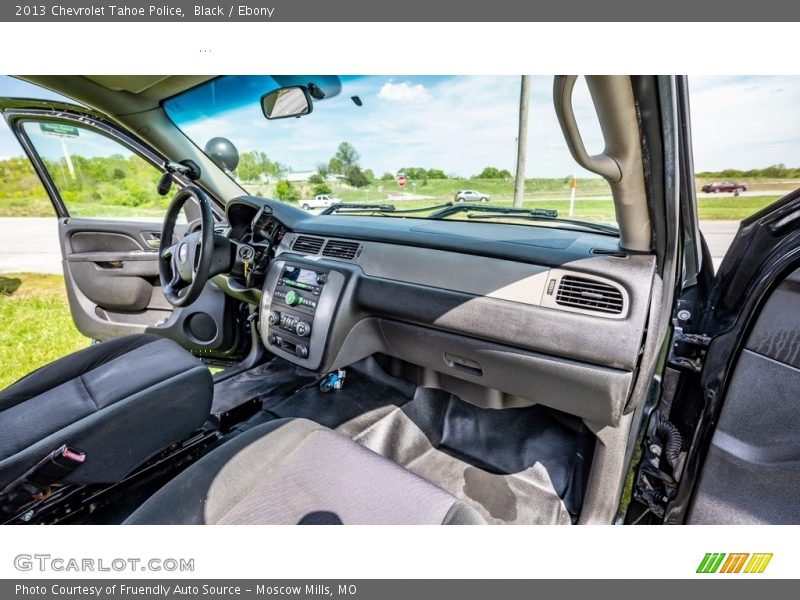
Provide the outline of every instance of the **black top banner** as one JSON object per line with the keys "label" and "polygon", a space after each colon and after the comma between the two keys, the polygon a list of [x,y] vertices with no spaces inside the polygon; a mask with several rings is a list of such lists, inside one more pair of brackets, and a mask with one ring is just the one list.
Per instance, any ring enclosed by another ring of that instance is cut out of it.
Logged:
{"label": "black top banner", "polygon": [[[260,0],[206,2],[200,3],[194,0],[121,0],[117,2],[104,0],[41,0],[30,2],[4,2],[0,3],[0,22],[178,22],[183,21],[206,22],[415,22],[694,22],[783,22],[800,20],[800,3],[791,3],[784,0],[762,0],[758,2],[697,0],[487,0]],[[719,35],[724,39],[724,31],[712,29],[710,35]]]}

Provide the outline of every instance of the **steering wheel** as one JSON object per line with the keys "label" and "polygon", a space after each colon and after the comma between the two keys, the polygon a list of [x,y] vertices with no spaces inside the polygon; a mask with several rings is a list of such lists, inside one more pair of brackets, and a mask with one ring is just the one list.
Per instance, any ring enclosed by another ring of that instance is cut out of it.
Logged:
{"label": "steering wheel", "polygon": [[200,295],[209,277],[212,261],[214,257],[214,219],[209,199],[203,191],[195,186],[187,186],[178,191],[173,198],[167,210],[162,227],[161,238],[162,245],[172,241],[177,220],[184,205],[191,197],[196,200],[200,209],[200,230],[187,235],[176,243],[160,250],[159,272],[162,291],[167,300],[175,307],[185,307],[194,302]]}

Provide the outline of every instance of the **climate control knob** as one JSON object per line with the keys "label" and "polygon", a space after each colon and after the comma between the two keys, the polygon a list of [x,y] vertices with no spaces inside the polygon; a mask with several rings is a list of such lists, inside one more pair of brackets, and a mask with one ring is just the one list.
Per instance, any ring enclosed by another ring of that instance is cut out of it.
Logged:
{"label": "climate control knob", "polygon": [[308,357],[308,348],[301,344],[296,346],[295,351],[296,356],[297,356],[302,359],[304,359]]}
{"label": "climate control knob", "polygon": [[271,311],[268,316],[268,321],[269,325],[274,326],[279,324],[281,320],[281,316],[280,312],[275,311]]}
{"label": "climate control knob", "polygon": [[311,331],[311,325],[306,322],[301,321],[296,324],[295,328],[295,332],[297,336],[303,337],[308,336]]}

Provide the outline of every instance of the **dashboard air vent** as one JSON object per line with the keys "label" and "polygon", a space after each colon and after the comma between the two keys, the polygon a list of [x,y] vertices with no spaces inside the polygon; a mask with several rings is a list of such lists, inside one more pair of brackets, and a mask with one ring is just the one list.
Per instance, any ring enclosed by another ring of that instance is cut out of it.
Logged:
{"label": "dashboard air vent", "polygon": [[564,275],[561,279],[556,296],[556,303],[560,305],[580,308],[584,310],[615,314],[621,314],[624,302],[622,292],[614,286],[590,279],[568,275]]}
{"label": "dashboard air vent", "polygon": [[329,240],[326,244],[323,250],[322,255],[326,257],[336,258],[348,260],[352,260],[356,255],[359,248],[359,244],[354,242],[335,240]]}
{"label": "dashboard air vent", "polygon": [[294,242],[292,248],[293,251],[301,252],[307,254],[318,254],[324,243],[324,239],[320,238],[305,236],[298,236]]}
{"label": "dashboard air vent", "polygon": [[359,248],[359,244],[355,242],[336,240],[329,240],[326,244],[321,254],[326,257],[337,258],[348,260],[352,260],[356,255]]}

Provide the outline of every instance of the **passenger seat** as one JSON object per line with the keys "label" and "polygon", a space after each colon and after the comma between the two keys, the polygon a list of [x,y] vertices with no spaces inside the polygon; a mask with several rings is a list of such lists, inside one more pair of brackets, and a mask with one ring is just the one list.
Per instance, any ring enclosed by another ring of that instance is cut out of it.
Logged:
{"label": "passenger seat", "polygon": [[130,516],[125,524],[483,524],[484,520],[477,511],[441,489],[382,456],[327,428],[306,419],[279,419],[246,431],[209,453],[168,483]]}

